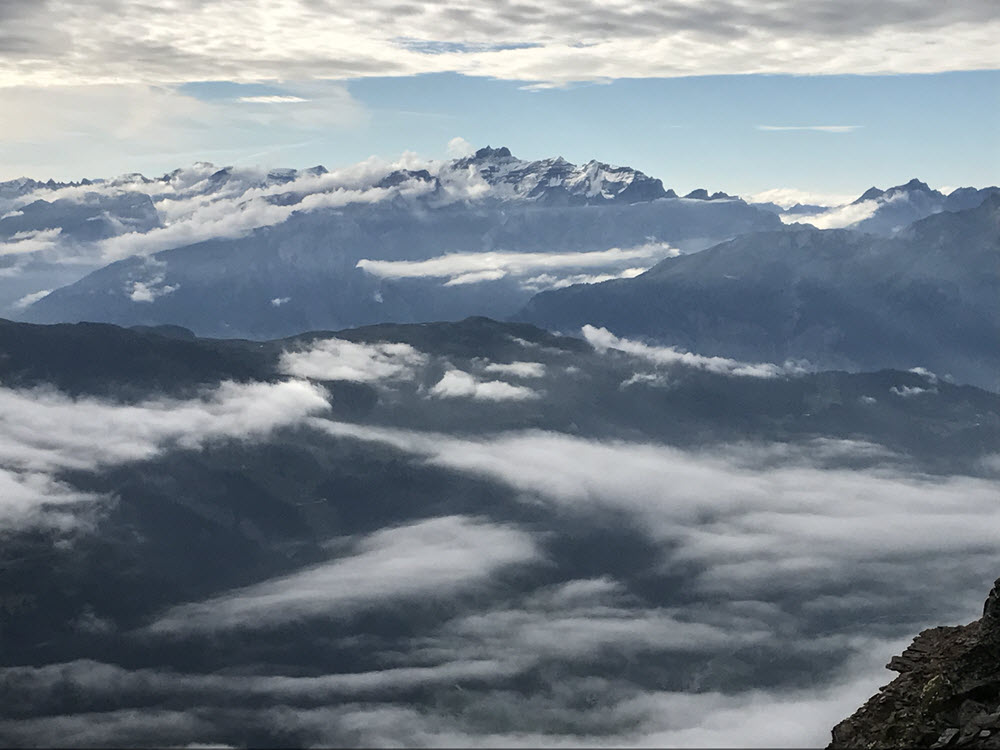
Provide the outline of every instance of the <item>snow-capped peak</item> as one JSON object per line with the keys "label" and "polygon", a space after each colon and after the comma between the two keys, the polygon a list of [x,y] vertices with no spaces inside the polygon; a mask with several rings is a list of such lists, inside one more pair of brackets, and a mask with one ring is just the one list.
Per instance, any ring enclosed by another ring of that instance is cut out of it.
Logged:
{"label": "snow-capped peak", "polygon": [[490,197],[501,200],[527,200],[545,203],[569,205],[612,201],[645,202],[669,196],[661,182],[629,167],[620,167],[593,160],[579,167],[560,156],[536,161],[527,161],[516,158],[507,147],[493,148],[488,146],[478,150],[474,155],[453,161],[447,168],[454,171],[473,170],[490,186]]}

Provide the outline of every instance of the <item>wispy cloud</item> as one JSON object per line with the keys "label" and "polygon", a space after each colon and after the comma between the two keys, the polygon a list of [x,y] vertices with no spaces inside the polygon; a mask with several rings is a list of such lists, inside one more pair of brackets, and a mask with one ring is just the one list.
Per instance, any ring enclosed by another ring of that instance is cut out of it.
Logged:
{"label": "wispy cloud", "polygon": [[848,133],[859,129],[864,126],[856,125],[757,125],[755,129],[763,131],[814,131],[834,133]]}
{"label": "wispy cloud", "polygon": [[831,207],[838,206],[851,202],[860,194],[861,190],[854,194],[838,193],[824,193],[793,188],[772,188],[747,196],[748,202],[765,203],[773,203],[783,208],[789,208],[797,204]]}
{"label": "wispy cloud", "polygon": [[[600,353],[611,349],[620,351],[660,367],[682,366],[725,375],[744,377],[771,378],[804,372],[801,366],[791,363],[781,366],[770,363],[750,363],[717,356],[706,356],[693,353],[680,351],[673,347],[657,346],[615,336],[608,329],[586,325],[581,329],[585,339]],[[657,377],[654,373],[651,378],[638,377],[637,382],[645,380],[651,382]]]}
{"label": "wispy cloud", "polygon": [[255,104],[277,104],[300,103],[310,101],[304,98],[296,96],[290,96],[273,95],[269,96],[257,96],[241,97],[237,100],[242,103]]}
{"label": "wispy cloud", "polygon": [[51,293],[52,289],[44,289],[31,293],[27,294],[15,301],[12,305],[15,309],[25,309],[35,302]]}
{"label": "wispy cloud", "polygon": [[[551,287],[571,283],[591,283],[615,278],[635,276],[659,260],[677,255],[679,251],[667,243],[657,242],[633,247],[584,252],[511,252],[499,251],[450,253],[422,260],[406,261],[363,259],[357,262],[357,267],[374,276],[393,279],[412,278],[433,278],[448,279],[447,284],[453,285],[500,279],[507,277],[524,277],[544,271],[548,273],[523,280],[525,286]],[[601,275],[572,273],[584,269],[597,269],[607,272]],[[632,265],[637,262],[645,262],[648,266],[637,268]]]}
{"label": "wispy cloud", "polygon": [[428,357],[409,345],[400,343],[357,343],[334,338],[318,340],[302,351],[287,351],[282,354],[279,365],[281,370],[291,375],[318,380],[344,380],[358,382],[409,379],[413,377],[415,368],[427,363]]}
{"label": "wispy cloud", "polygon": [[252,439],[330,408],[323,390],[300,380],[281,383],[222,384],[199,399],[180,401],[172,399],[151,400],[134,405],[122,405],[91,398],[74,399],[54,391],[0,389],[0,521],[7,530],[32,525],[67,527],[74,523],[73,508],[100,500],[98,496],[76,491],[56,478],[66,469],[93,470],[99,467],[148,459],[173,446],[196,448],[215,438]]}
{"label": "wispy cloud", "polygon": [[469,373],[458,370],[448,370],[430,390],[430,395],[439,398],[468,398],[481,401],[521,401],[540,398],[541,394],[531,388],[515,385],[499,380],[482,382]]}
{"label": "wispy cloud", "polygon": [[381,530],[359,541],[353,554],[280,578],[228,593],[203,602],[182,605],[171,609],[150,626],[149,632],[161,634],[268,627],[315,616],[344,617],[357,610],[418,596],[446,595],[481,584],[502,567],[535,561],[540,553],[530,535],[515,528],[459,516],[429,519],[402,527]]}

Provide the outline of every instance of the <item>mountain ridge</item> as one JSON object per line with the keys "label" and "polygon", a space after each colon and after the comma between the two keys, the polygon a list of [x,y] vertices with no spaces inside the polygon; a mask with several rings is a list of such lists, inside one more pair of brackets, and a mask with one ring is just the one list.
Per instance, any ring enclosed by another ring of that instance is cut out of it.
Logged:
{"label": "mountain ridge", "polygon": [[1000,284],[1000,195],[993,195],[975,209],[926,217],[892,239],[841,230],[822,230],[806,227],[746,235],[695,254],[666,259],[638,277],[538,293],[515,318],[557,330],[570,330],[586,323],[606,326],[619,333],[713,354],[776,362],[804,357],[821,366],[865,369],[875,364],[909,367],[920,365],[995,389],[1000,388],[1000,312],[995,305]]}

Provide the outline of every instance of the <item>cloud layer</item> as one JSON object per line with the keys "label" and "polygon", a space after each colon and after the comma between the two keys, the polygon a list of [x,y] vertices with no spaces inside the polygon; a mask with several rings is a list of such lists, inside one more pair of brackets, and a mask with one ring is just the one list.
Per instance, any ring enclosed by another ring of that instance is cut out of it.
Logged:
{"label": "cloud layer", "polygon": [[[680,251],[663,242],[628,248],[612,248],[605,250],[585,252],[511,252],[495,251],[473,252],[457,252],[417,261],[363,259],[357,262],[357,267],[374,276],[391,279],[418,278],[447,279],[446,285],[457,285],[513,277],[521,279],[523,286],[537,288],[565,286],[569,283],[593,283],[619,277],[633,277],[664,258],[676,256]],[[614,272],[602,276],[569,272],[591,269]],[[637,263],[643,263],[642,267],[632,267]]]}
{"label": "cloud layer", "polygon": [[384,0],[360,6],[336,0],[294,0],[278,5],[260,0],[236,4],[232,0],[186,1],[158,8],[126,0],[52,1],[5,3],[0,52],[0,86],[185,81],[333,78],[452,71],[474,75],[547,83],[629,77],[777,72],[810,73],[891,73],[996,68],[997,20],[993,3],[983,0],[955,4],[897,0],[877,4],[823,0],[805,5],[787,0],[762,6],[747,0],[724,0],[708,6],[688,0],[620,4],[555,2],[489,3],[478,0],[460,9],[442,1],[410,6]]}
{"label": "cloud layer", "polygon": [[388,601],[449,595],[487,580],[499,568],[536,559],[539,553],[530,537],[517,530],[458,516],[431,519],[406,526],[381,530],[361,540],[351,555],[272,581],[267,581],[202,602],[182,605],[170,610],[149,627],[149,632],[158,634],[205,630],[252,629],[282,624],[309,617],[343,618],[365,607],[385,606]]}
{"label": "cloud layer", "polygon": [[[664,368],[679,365],[723,375],[742,377],[770,378],[803,372],[802,368],[793,364],[781,366],[769,363],[749,363],[716,356],[706,356],[688,352],[679,351],[673,347],[652,346],[641,342],[617,337],[606,329],[586,325],[581,329],[585,339],[599,352],[604,352],[610,349],[621,351],[659,367]],[[657,382],[662,376],[656,372],[650,373],[639,373],[633,378],[637,382]]]}
{"label": "cloud layer", "polygon": [[103,499],[98,496],[77,491],[57,479],[60,472],[69,469],[90,471],[105,466],[148,459],[170,447],[196,448],[213,439],[251,439],[263,436],[277,428],[298,423],[306,417],[329,409],[324,390],[300,380],[280,383],[223,383],[200,399],[185,401],[167,399],[147,401],[136,405],[122,405],[91,398],[73,399],[57,392],[45,390],[28,391],[0,388],[0,507],[0,521],[7,530],[32,525],[67,527],[76,524],[73,508]]}

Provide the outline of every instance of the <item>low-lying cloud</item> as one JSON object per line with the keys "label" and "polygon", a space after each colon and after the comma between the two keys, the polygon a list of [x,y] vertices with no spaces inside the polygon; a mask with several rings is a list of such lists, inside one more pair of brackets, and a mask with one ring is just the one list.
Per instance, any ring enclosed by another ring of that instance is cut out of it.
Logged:
{"label": "low-lying cloud", "polygon": [[811,224],[819,229],[834,229],[848,227],[873,216],[880,205],[878,201],[871,200],[858,203],[853,203],[833,208],[818,214],[805,215],[799,214],[784,214],[779,217],[785,224],[800,223],[806,223]]}
{"label": "low-lying cloud", "polygon": [[468,398],[481,401],[521,401],[540,398],[540,393],[528,387],[510,384],[504,381],[496,380],[482,382],[469,373],[458,370],[448,370],[430,390],[430,395],[437,398]]}
{"label": "low-lying cloud", "polygon": [[[654,346],[631,340],[617,337],[605,328],[586,325],[581,329],[585,339],[599,352],[604,352],[610,349],[621,351],[657,366],[668,367],[679,365],[723,375],[739,377],[771,378],[803,372],[802,368],[791,363],[781,366],[769,363],[748,363],[722,357],[701,355],[679,351],[673,347]],[[656,382],[658,377],[657,373],[651,373],[647,377],[640,373],[625,384],[633,382]]]}
{"label": "low-lying cloud", "polygon": [[344,380],[356,382],[371,382],[383,380],[408,380],[414,376],[416,368],[427,363],[428,357],[408,344],[398,343],[357,343],[334,338],[316,341],[308,348],[301,351],[287,351],[282,354],[279,365],[282,371],[292,376],[320,380]]}
{"label": "low-lying cloud", "polygon": [[[955,556],[995,556],[990,529],[1000,520],[994,501],[999,488],[995,481],[968,477],[931,477],[888,468],[865,470],[826,468],[825,464],[836,455],[872,458],[871,444],[843,442],[831,447],[826,441],[773,451],[765,461],[756,447],[737,445],[695,452],[648,443],[602,442],[543,432],[513,433],[475,440],[314,420],[317,427],[335,435],[386,443],[436,465],[502,482],[528,497],[543,498],[565,514],[586,516],[603,510],[627,513],[652,538],[671,547],[663,565],[694,565],[690,586],[720,596],[754,597],[776,589],[819,591],[850,569],[851,581],[882,580],[890,569],[900,576],[898,596],[911,586],[925,592],[929,580],[944,580],[954,573]],[[914,564],[923,569],[921,580],[907,578]]]}
{"label": "low-lying cloud", "polygon": [[546,372],[546,368],[544,364],[537,362],[516,361],[511,363],[490,363],[483,367],[484,372],[520,378],[540,378],[545,376]]}
{"label": "low-lying cloud", "polygon": [[[577,283],[593,283],[614,278],[635,276],[662,259],[678,255],[679,251],[666,243],[651,243],[631,248],[611,248],[607,250],[584,252],[457,252],[417,261],[396,261],[365,259],[358,261],[357,267],[374,276],[391,279],[422,278],[447,279],[445,283],[451,285],[501,279],[507,277],[521,278],[535,274],[534,278],[523,279],[525,286],[554,287]],[[584,269],[602,269],[610,272],[602,275],[571,273]],[[647,265],[638,268],[633,265],[640,260]],[[539,271],[547,271],[548,275],[538,275]]]}
{"label": "low-lying cloud", "polygon": [[8,490],[0,493],[0,520],[10,528],[39,523],[64,527],[69,523],[68,508],[96,496],[78,492],[55,478],[60,471],[70,469],[91,471],[99,467],[149,459],[169,447],[196,448],[215,439],[251,439],[263,437],[275,429],[294,424],[330,408],[324,390],[302,381],[288,381],[279,383],[222,383],[199,399],[183,401],[172,399],[149,400],[135,405],[123,405],[92,398],[71,398],[56,391],[43,389],[27,390],[0,388],[0,481]]}
{"label": "low-lying cloud", "polygon": [[459,590],[483,584],[498,568],[537,561],[540,553],[530,535],[515,528],[460,516],[433,518],[402,527],[380,530],[359,541],[351,555],[278,579],[267,581],[202,602],[182,605],[171,609],[149,627],[149,632],[158,634],[268,627],[310,617],[343,618],[360,609],[416,597],[447,596]]}
{"label": "low-lying cloud", "polygon": [[[221,649],[243,629],[263,652],[288,637],[280,628],[303,623],[336,623],[346,635],[309,654],[318,662],[282,669],[271,663],[248,665],[246,672],[179,672],[166,668],[131,669],[89,661],[4,669],[0,678],[18,689],[16,707],[52,705],[66,693],[82,695],[76,714],[4,719],[3,736],[47,738],[70,728],[93,741],[131,738],[181,744],[195,737],[230,743],[279,731],[301,745],[490,744],[509,746],[817,746],[828,740],[829,729],[889,678],[881,666],[923,626],[978,616],[984,579],[1000,562],[991,530],[999,523],[996,480],[959,476],[932,476],[907,468],[881,446],[851,440],[720,445],[691,451],[649,442],[593,440],[552,432],[515,432],[468,438],[311,418],[306,423],[338,440],[369,442],[402,452],[404,460],[494,482],[533,520],[511,521],[497,504],[483,505],[484,516],[454,514],[409,521],[336,544],[337,558],[280,577],[168,609],[137,636],[164,640],[217,638]],[[606,559],[599,543],[579,547],[582,561],[567,562],[565,550],[596,528],[604,541],[628,528],[646,540],[655,554],[649,565],[581,575],[577,570]],[[406,616],[408,603],[441,600],[440,617],[396,636],[347,630],[352,617]],[[322,663],[325,650],[361,647],[375,666],[337,673]],[[867,469],[839,468],[851,457],[865,458]]]}

